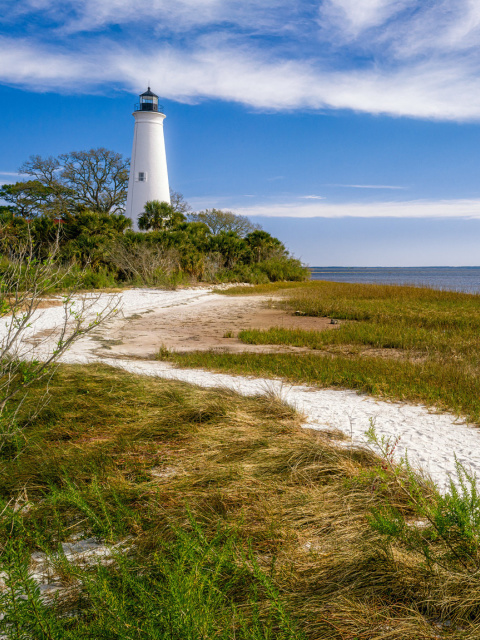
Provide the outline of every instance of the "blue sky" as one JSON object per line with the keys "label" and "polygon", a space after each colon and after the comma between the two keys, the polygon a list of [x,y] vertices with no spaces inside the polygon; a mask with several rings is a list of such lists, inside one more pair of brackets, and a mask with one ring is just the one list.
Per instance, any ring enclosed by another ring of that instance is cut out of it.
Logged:
{"label": "blue sky", "polygon": [[32,154],[47,155],[102,146],[130,155],[133,130],[132,106],[149,81],[166,108],[165,132],[171,184],[198,209],[215,206],[247,214],[282,239],[293,252],[312,265],[410,266],[414,265],[480,265],[480,0],[154,0],[133,3],[129,0],[26,0],[13,4],[0,0],[0,136],[0,181],[15,181],[19,165]]}

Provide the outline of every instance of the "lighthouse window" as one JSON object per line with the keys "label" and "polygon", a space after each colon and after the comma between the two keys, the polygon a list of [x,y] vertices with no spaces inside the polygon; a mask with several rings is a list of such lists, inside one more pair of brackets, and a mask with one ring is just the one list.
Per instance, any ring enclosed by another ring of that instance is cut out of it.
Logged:
{"label": "lighthouse window", "polygon": [[147,177],[147,176],[146,172],[139,172],[138,175],[138,181],[146,181]]}

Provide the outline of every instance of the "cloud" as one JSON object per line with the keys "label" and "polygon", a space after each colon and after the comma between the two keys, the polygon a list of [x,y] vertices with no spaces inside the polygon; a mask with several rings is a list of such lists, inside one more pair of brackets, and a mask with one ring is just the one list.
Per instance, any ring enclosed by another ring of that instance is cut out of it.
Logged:
{"label": "cloud", "polygon": [[102,51],[82,53],[74,56],[71,51],[36,44],[24,39],[15,39],[6,37],[0,38],[0,81],[24,86],[28,85],[30,89],[45,90],[53,89],[60,90],[73,90],[80,85],[84,90],[110,77],[111,68],[108,53],[105,59],[105,64],[101,65]]}
{"label": "cloud", "polygon": [[98,90],[99,85],[109,84],[112,78],[118,79],[118,86],[132,92],[141,91],[149,78],[153,87],[160,87],[162,97],[189,103],[212,97],[222,100],[242,103],[260,109],[276,110],[293,109],[352,109],[362,112],[451,120],[467,120],[480,118],[480,77],[464,74],[460,75],[454,66],[448,69],[429,62],[419,64],[416,68],[381,74],[375,71],[360,69],[333,72],[317,67],[308,61],[269,60],[267,56],[248,49],[206,46],[190,52],[179,51],[169,46],[159,47],[155,53],[99,40],[97,46],[73,53],[65,49],[2,37],[0,41],[0,81],[24,85],[37,90],[82,91]]}
{"label": "cloud", "polygon": [[445,120],[476,120],[480,118],[480,51],[476,45],[480,36],[480,3],[476,0],[440,0],[434,3],[409,0],[300,0],[294,3],[284,0],[244,0],[153,0],[134,4],[129,0],[63,0],[29,0],[4,13],[5,34],[0,37],[0,82],[40,91],[95,92],[117,89],[135,92],[143,88],[148,78],[163,97],[188,103],[210,98],[236,102],[261,110],[328,109]]}
{"label": "cloud", "polygon": [[363,203],[343,203],[339,204],[321,203],[313,203],[298,205],[298,203],[286,203],[235,208],[237,213],[253,217],[306,218],[433,218],[449,218],[480,219],[480,199],[459,199],[457,200],[444,200],[432,201],[422,200],[398,202]]}
{"label": "cloud", "polygon": [[305,196],[300,196],[301,199],[306,199],[319,200],[323,200],[324,198],[323,196],[315,195],[303,195]]}
{"label": "cloud", "polygon": [[378,190],[376,189],[383,190],[383,189],[390,190],[403,190],[407,188],[403,186],[389,185],[373,185],[351,184],[330,184],[325,186],[334,187],[348,188],[365,189],[371,189]]}
{"label": "cloud", "polygon": [[236,0],[151,0],[147,2],[131,2],[131,0],[84,0],[28,0],[17,8],[17,14],[35,13],[45,15],[57,24],[60,32],[68,34],[90,31],[99,31],[113,25],[128,25],[146,23],[161,31],[182,32],[184,36],[186,30],[214,25],[216,27],[225,24],[231,27],[255,27],[255,29],[278,29],[277,15],[280,8],[288,8],[288,0],[262,0],[261,4],[254,0],[244,0],[240,3]]}
{"label": "cloud", "polygon": [[320,6],[320,19],[323,24],[327,23],[341,31],[347,36],[357,36],[364,30],[382,25],[393,16],[399,13],[405,8],[409,6],[413,6],[417,4],[414,0],[327,0]]}

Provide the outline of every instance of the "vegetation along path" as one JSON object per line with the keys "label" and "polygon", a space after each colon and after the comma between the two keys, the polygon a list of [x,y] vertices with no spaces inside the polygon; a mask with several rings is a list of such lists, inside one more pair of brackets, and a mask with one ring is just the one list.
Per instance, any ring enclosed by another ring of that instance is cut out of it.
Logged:
{"label": "vegetation along path", "polygon": [[[228,344],[236,341],[225,327],[251,326],[253,331],[262,331],[268,322],[273,322],[289,331],[300,331],[298,323],[305,321],[310,329],[316,320],[319,329],[326,328],[325,318],[302,319],[279,308],[266,308],[266,296],[250,296],[251,289],[244,289],[239,296],[221,295],[222,291],[204,287],[172,291],[137,289],[101,294],[89,310],[92,315],[114,297],[118,296],[118,313],[107,325],[75,344],[62,361],[70,363],[100,362],[138,374],[185,381],[204,387],[222,387],[232,389],[244,395],[277,394],[304,414],[306,426],[316,429],[340,430],[357,445],[366,442],[365,433],[373,423],[378,434],[398,441],[394,454],[399,457],[407,453],[411,464],[427,472],[440,488],[444,487],[450,473],[455,473],[455,456],[460,463],[475,472],[480,472],[480,431],[449,412],[436,413],[421,405],[380,400],[358,391],[292,384],[271,376],[259,377],[234,375],[178,366],[167,359],[181,359],[195,348],[194,357],[203,347],[207,356],[219,358],[227,354]],[[53,307],[41,310],[31,328],[29,337],[36,357],[42,357],[42,351],[51,348],[56,325],[61,323],[62,307]],[[168,349],[172,344],[164,341],[170,336],[182,336],[175,344],[178,353],[172,356]],[[234,353],[238,345],[232,345]],[[222,368],[214,362],[212,366]]]}

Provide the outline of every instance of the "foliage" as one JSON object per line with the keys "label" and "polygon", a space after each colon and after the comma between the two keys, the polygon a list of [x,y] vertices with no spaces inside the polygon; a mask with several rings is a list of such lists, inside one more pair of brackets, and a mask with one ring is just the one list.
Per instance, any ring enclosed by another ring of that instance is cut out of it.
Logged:
{"label": "foliage", "polygon": [[71,193],[67,188],[56,182],[53,186],[44,184],[39,180],[35,179],[11,184],[4,184],[0,189],[0,198],[10,204],[10,212],[26,219],[31,219],[43,215],[51,217],[59,217],[67,211]]}
{"label": "foliage", "polygon": [[256,230],[246,235],[246,240],[250,248],[254,258],[254,261],[258,263],[265,260],[281,255],[285,254],[285,247],[279,240],[271,236],[269,233],[262,230]]}
{"label": "foliage", "polygon": [[224,264],[227,269],[230,269],[238,263],[243,264],[249,261],[249,246],[245,239],[241,238],[233,231],[222,231],[217,234],[210,237],[209,242],[209,247],[211,251],[221,254],[224,260]]}
{"label": "foliage", "polygon": [[175,286],[190,279],[210,282],[243,281],[258,283],[287,279],[305,280],[309,272],[296,260],[290,257],[282,243],[254,225],[245,217],[214,209],[194,214],[180,192],[171,191],[172,204],[156,201],[147,202],[138,220],[139,228],[147,233],[138,234],[130,230],[131,222],[123,213],[128,179],[128,162],[118,153],[100,148],[45,158],[33,155],[19,170],[32,179],[1,186],[0,196],[8,205],[0,207],[0,259],[8,260],[9,252],[31,238],[36,259],[44,260],[48,255],[48,247],[58,237],[58,259],[65,269],[82,270],[91,286],[135,284],[162,286]]}
{"label": "foliage", "polygon": [[260,227],[254,224],[245,216],[239,215],[229,211],[212,208],[202,211],[187,214],[189,221],[206,224],[212,234],[216,235],[222,232],[232,232],[243,238]]}
{"label": "foliage", "polygon": [[[108,266],[110,248],[117,238],[122,236],[124,231],[131,226],[131,221],[122,214],[114,214],[98,213],[88,210],[80,210],[74,215],[68,214],[61,221],[62,239],[61,258],[66,261],[72,261],[83,266],[89,264],[93,267]],[[38,240],[41,241],[42,233],[37,233]]]}
{"label": "foliage", "polygon": [[280,281],[305,281],[308,272],[302,264],[297,260],[293,258],[285,256],[280,256],[276,258],[272,258],[253,264],[238,263],[230,269],[227,268],[222,272],[217,275],[217,279],[226,282],[244,282],[256,285],[266,283]]}
{"label": "foliage", "polygon": [[444,495],[436,490],[425,492],[425,484],[412,469],[407,458],[394,462],[391,454],[392,444],[388,438],[378,436],[373,423],[367,433],[369,444],[382,455],[383,468],[390,470],[390,477],[415,511],[415,519],[410,518],[392,504],[386,503],[373,509],[369,521],[372,529],[383,535],[400,541],[408,550],[422,555],[424,561],[429,568],[434,569],[436,565],[447,569],[460,565],[469,574],[477,575],[480,568],[480,497],[476,478],[456,460],[456,477],[450,478],[448,489]]}
{"label": "foliage", "polygon": [[185,216],[174,208],[173,206],[166,202],[161,202],[157,200],[146,202],[143,213],[138,217],[138,225],[141,230],[147,231],[151,230],[156,231],[163,229],[175,228],[177,225],[185,220]]}
{"label": "foliage", "polygon": [[136,233],[130,230],[131,221],[122,214],[109,214],[83,209],[68,211],[58,220],[43,215],[28,221],[7,209],[0,215],[0,252],[7,261],[10,250],[31,237],[36,258],[43,259],[47,256],[49,246],[58,235],[58,259],[67,269],[73,265],[91,274],[90,281],[94,281],[93,272],[105,274],[98,281],[107,279],[112,287],[124,283],[161,286],[165,283],[179,282],[191,279],[218,282],[232,281],[258,283],[279,280],[304,280],[309,272],[296,260],[290,257],[278,242],[266,233],[261,255],[268,258],[257,262],[259,247],[258,237],[254,236],[255,246],[251,247],[251,237],[241,238],[231,231],[212,235],[205,224],[197,222],[185,222],[182,214],[175,212],[165,203],[148,203],[147,211],[152,215],[144,223],[153,229],[145,233]]}
{"label": "foliage", "polygon": [[[122,155],[102,147],[85,151],[74,151],[61,155],[57,158],[43,158],[37,155],[33,156],[21,166],[20,172],[33,177],[35,183],[51,193],[55,204],[57,199],[63,197],[70,206],[85,208],[101,213],[118,213],[122,211],[126,200],[129,172],[129,161],[123,159]],[[57,214],[56,208],[52,208],[49,212]]]}
{"label": "foliage", "polygon": [[[0,566],[4,570],[6,591],[3,596],[4,621],[0,625],[6,631],[13,628],[15,633],[29,633],[46,640],[56,640],[110,637],[121,638],[189,640],[213,638],[248,640],[264,640],[273,636],[281,640],[304,640],[304,634],[297,630],[291,619],[283,610],[281,600],[269,577],[260,570],[256,562],[250,563],[236,552],[238,541],[234,531],[219,531],[210,541],[198,523],[190,518],[191,530],[175,529],[171,532],[171,540],[165,539],[148,561],[116,554],[114,568],[99,566],[89,572],[64,563],[63,571],[75,586],[80,581],[84,584],[80,607],[87,608],[67,617],[57,615],[66,609],[65,605],[53,608],[41,597],[38,587],[28,573],[29,554],[20,541],[8,541]],[[255,608],[259,590],[270,590],[269,611],[262,619],[257,613],[251,620],[243,611],[244,607]],[[244,592],[242,608],[236,605],[235,592]]]}

